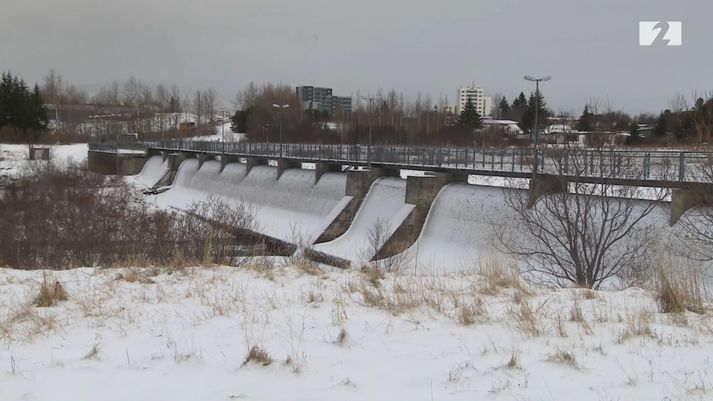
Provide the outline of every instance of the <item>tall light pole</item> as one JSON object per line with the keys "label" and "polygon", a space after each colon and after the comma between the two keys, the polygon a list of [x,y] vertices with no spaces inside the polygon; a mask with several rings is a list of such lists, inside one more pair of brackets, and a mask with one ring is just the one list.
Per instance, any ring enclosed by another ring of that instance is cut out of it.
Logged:
{"label": "tall light pole", "polygon": [[547,76],[538,78],[533,77],[529,75],[525,75],[524,79],[528,81],[532,81],[536,83],[535,102],[535,107],[534,132],[534,159],[533,174],[537,174],[538,170],[538,155],[539,137],[538,116],[540,103],[539,102],[540,97],[539,90],[539,86],[540,82],[545,82],[550,80],[553,78],[551,76]]}
{"label": "tall light pole", "polygon": [[224,142],[226,141],[225,136],[225,111],[223,110],[221,110],[221,131],[222,141]]}
{"label": "tall light pole", "polygon": [[279,119],[279,137],[280,149],[279,158],[282,159],[283,157],[283,146],[282,127],[283,123],[282,118],[282,110],[285,109],[289,108],[291,106],[288,104],[279,105],[277,104],[273,104],[274,108],[278,109]]}
{"label": "tall light pole", "polygon": [[367,157],[368,167],[371,167],[371,159],[372,137],[372,125],[373,103],[375,99],[370,97],[360,97],[364,100],[367,100],[369,103],[369,127],[368,142]]}

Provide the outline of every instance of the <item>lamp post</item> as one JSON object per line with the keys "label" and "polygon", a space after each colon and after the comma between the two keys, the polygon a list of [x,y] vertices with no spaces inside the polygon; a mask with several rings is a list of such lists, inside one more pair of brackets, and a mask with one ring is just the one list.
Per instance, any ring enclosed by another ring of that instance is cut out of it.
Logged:
{"label": "lamp post", "polygon": [[525,80],[534,82],[536,83],[535,102],[535,107],[534,132],[534,158],[533,175],[537,174],[538,170],[538,155],[539,137],[538,116],[540,103],[539,102],[539,86],[540,82],[545,82],[550,80],[553,78],[551,76],[547,76],[538,78],[533,77],[529,75],[525,75],[524,78]]}
{"label": "lamp post", "polygon": [[283,157],[283,146],[282,127],[283,123],[282,118],[282,110],[289,108],[291,106],[288,104],[279,105],[277,104],[273,104],[274,108],[278,109],[279,119],[279,139],[280,147],[279,158],[282,159]]}
{"label": "lamp post", "polygon": [[371,159],[372,137],[372,124],[373,104],[374,98],[368,97],[360,97],[364,100],[367,100],[369,105],[369,127],[368,142],[367,157],[367,161],[368,167],[371,167]]}

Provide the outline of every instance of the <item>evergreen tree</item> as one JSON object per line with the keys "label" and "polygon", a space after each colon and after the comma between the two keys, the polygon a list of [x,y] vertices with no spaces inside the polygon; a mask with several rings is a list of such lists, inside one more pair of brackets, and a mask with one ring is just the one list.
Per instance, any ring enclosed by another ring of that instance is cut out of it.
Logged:
{"label": "evergreen tree", "polygon": [[250,109],[246,110],[237,110],[231,119],[231,131],[238,133],[243,133],[247,132],[248,117],[249,115]]}
{"label": "evergreen tree", "polygon": [[666,135],[668,131],[668,117],[671,113],[670,110],[666,110],[660,114],[656,122],[655,126],[653,130],[654,135],[659,136],[657,137],[662,137]]}
{"label": "evergreen tree", "polygon": [[521,92],[519,96],[514,100],[512,105],[512,109],[523,109],[527,107],[527,100],[523,92]]}
{"label": "evergreen tree", "polygon": [[587,104],[585,107],[576,127],[577,131],[592,131],[593,123],[593,115],[589,112]]}
{"label": "evergreen tree", "polygon": [[523,130],[532,131],[535,123],[535,111],[537,107],[538,119],[538,128],[540,129],[547,126],[547,120],[551,113],[547,108],[547,106],[541,91],[537,96],[533,93],[530,97],[527,107],[521,118],[520,126]]}
{"label": "evergreen tree", "polygon": [[632,122],[629,128],[629,137],[626,138],[626,143],[627,145],[631,145],[640,143],[643,139],[643,137],[640,131],[639,130],[639,126],[638,122],[634,121],[635,122]]}
{"label": "evergreen tree", "polygon": [[47,111],[42,100],[39,89],[36,84],[32,92],[28,87],[24,81],[9,73],[3,73],[0,79],[0,129],[10,126],[25,133],[29,130],[39,131],[45,129],[48,121],[47,115]]}
{"label": "evergreen tree", "polygon": [[46,106],[45,106],[41,96],[39,86],[35,83],[31,97],[32,121],[33,126],[32,128],[36,130],[42,130],[46,129],[49,120]]}
{"label": "evergreen tree", "polygon": [[461,112],[459,117],[458,124],[463,127],[472,128],[481,128],[482,126],[481,117],[475,108],[473,104],[471,99],[468,99],[464,108]]}
{"label": "evergreen tree", "polygon": [[504,95],[500,102],[498,108],[498,114],[501,118],[505,118],[503,117],[508,116],[511,110],[510,106],[506,98],[505,99]]}

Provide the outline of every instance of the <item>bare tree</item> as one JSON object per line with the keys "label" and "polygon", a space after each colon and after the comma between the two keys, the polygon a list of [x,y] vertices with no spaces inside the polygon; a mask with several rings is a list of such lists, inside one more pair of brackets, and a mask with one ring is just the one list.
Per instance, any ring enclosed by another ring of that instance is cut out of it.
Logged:
{"label": "bare tree", "polygon": [[[394,272],[399,271],[409,260],[408,252],[391,252],[387,249],[385,253],[384,247],[386,246],[391,235],[391,228],[388,222],[378,219],[369,229],[368,234],[368,240],[366,248],[362,249],[359,256],[361,260],[371,261],[372,266],[381,270],[388,272]],[[373,260],[371,259],[381,252],[392,255],[379,259]]]}
{"label": "bare tree", "polygon": [[59,104],[62,102],[61,97],[63,90],[63,84],[62,77],[53,70],[51,70],[48,75],[44,77],[44,85],[42,89],[43,94],[47,98],[53,103],[55,111],[55,121],[58,127],[60,123],[59,108]]}
{"label": "bare tree", "polygon": [[[699,184],[689,186],[695,207],[689,210],[682,216],[678,223],[681,227],[685,235],[680,238],[686,253],[700,260],[713,261],[713,183],[713,150],[709,144],[702,149],[707,152],[693,169],[692,176]],[[708,93],[705,98],[694,94],[695,104],[693,111],[695,128],[701,145],[710,141],[713,130],[713,93]]]}
{"label": "bare tree", "polygon": [[[505,191],[505,203],[519,219],[506,225],[499,225],[496,230],[498,238],[507,251],[522,258],[530,278],[560,287],[570,283],[589,288],[599,288],[607,279],[627,275],[640,268],[653,232],[651,221],[647,219],[667,193],[667,190],[650,190],[645,192],[640,188],[612,184],[616,178],[634,176],[639,173],[635,162],[617,153],[600,149],[592,151],[583,151],[573,146],[548,154],[551,165],[547,167],[548,177],[560,185],[563,191],[544,195],[533,205],[527,194],[520,191]],[[582,183],[580,179],[587,176],[598,176],[599,184]],[[649,196],[649,200],[641,200],[645,195]]]}

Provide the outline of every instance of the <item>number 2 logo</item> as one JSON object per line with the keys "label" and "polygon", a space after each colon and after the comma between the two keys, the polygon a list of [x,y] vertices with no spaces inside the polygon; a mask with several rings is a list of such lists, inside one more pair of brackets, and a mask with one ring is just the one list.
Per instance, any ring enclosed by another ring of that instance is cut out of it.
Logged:
{"label": "number 2 logo", "polygon": [[682,46],[682,21],[643,21],[639,23],[639,42],[640,46]]}

